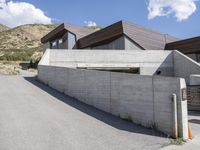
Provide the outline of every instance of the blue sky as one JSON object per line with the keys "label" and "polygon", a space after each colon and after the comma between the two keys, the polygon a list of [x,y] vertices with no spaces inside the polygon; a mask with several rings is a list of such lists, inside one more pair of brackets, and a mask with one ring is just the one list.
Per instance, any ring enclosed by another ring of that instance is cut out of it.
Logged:
{"label": "blue sky", "polygon": [[[189,1],[185,4],[191,4],[195,3],[196,8],[195,11],[186,18],[181,18],[182,20],[180,22],[180,10],[183,15],[183,9],[187,10],[186,13],[190,13],[193,5],[189,5],[192,7],[185,7],[185,5],[180,5],[184,7],[178,7],[179,3],[172,9],[177,11],[177,14],[173,13],[172,11],[168,11],[169,8],[167,6],[165,11],[169,12],[161,12],[155,15],[155,12],[152,12],[151,19],[148,19],[149,12],[147,7],[150,5],[148,0],[19,0],[19,2],[26,2],[31,4],[43,11],[45,15],[52,19],[52,23],[57,23],[68,22],[73,24],[82,25],[87,25],[83,22],[87,21],[91,21],[95,22],[99,26],[106,26],[118,21],[123,20],[135,23],[152,29],[163,33],[167,33],[176,36],[180,38],[187,38],[195,36],[200,36],[200,1],[194,2],[194,0],[178,0],[181,1]],[[167,4],[161,4],[158,6],[163,6]],[[152,3],[153,8],[156,3]],[[174,15],[179,15],[179,19]],[[151,0],[155,2],[159,0]],[[160,0],[162,1],[168,1],[166,0]]]}

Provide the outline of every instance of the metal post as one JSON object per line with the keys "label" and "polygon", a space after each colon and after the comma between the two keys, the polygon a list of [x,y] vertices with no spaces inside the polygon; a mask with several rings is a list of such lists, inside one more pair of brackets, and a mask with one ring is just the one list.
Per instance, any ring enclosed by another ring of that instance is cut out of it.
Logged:
{"label": "metal post", "polygon": [[176,94],[173,94],[172,97],[172,113],[173,115],[172,120],[173,118],[172,125],[173,136],[176,140],[178,137],[178,125],[177,110],[177,98]]}

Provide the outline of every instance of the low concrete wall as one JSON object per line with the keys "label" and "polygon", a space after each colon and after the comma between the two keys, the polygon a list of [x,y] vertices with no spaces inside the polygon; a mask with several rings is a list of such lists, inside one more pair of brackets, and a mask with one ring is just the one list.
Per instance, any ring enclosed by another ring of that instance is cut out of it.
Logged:
{"label": "low concrete wall", "polygon": [[174,76],[177,77],[185,78],[187,84],[190,85],[190,76],[193,74],[200,75],[200,64],[196,62],[187,56],[177,51],[174,51]]}
{"label": "low concrete wall", "polygon": [[140,124],[146,127],[154,127],[158,130],[170,135],[174,135],[172,127],[173,126],[172,97],[173,92],[177,95],[178,107],[178,115],[179,135],[185,139],[189,138],[188,137],[187,101],[182,101],[182,96],[181,89],[186,87],[184,79],[176,78],[153,76],[145,76],[121,73],[106,72],[102,71],[86,70],[72,69],[63,67],[47,66],[39,64],[38,69],[39,73],[37,78],[44,83],[55,89],[79,100],[85,103],[93,106],[104,111],[108,112],[125,119],[130,119],[135,123]]}
{"label": "low concrete wall", "polygon": [[200,84],[200,74],[198,75],[193,74],[191,75],[190,76],[190,85],[195,86],[199,86]]}
{"label": "low concrete wall", "polygon": [[140,74],[143,75],[152,75],[156,74],[157,71],[161,71],[160,75],[167,76],[173,76],[174,72],[173,65],[173,53],[172,51],[152,50],[102,50],[55,50],[51,49],[49,53],[49,57],[50,63],[49,65],[64,67],[72,68],[76,68],[80,65],[87,65],[89,64],[94,66],[97,65],[108,65],[108,63],[111,67],[116,65],[120,66],[120,65],[129,67],[130,65],[134,65],[139,67],[140,69]]}

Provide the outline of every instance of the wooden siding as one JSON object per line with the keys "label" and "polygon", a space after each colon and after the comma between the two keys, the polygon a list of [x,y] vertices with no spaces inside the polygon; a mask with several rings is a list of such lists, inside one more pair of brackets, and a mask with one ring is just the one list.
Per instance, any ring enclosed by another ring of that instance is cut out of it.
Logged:
{"label": "wooden siding", "polygon": [[194,37],[196,38],[192,38],[188,39],[175,42],[171,43],[168,43],[165,48],[167,50],[177,50],[185,54],[196,53],[200,53],[200,37]]}

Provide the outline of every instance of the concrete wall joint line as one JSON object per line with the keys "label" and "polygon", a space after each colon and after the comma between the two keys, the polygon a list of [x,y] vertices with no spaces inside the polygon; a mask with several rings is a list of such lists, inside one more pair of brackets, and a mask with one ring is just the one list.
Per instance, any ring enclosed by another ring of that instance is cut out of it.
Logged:
{"label": "concrete wall joint line", "polygon": [[152,93],[153,107],[153,119],[154,125],[156,125],[155,116],[155,92],[154,79],[155,76],[152,76]]}
{"label": "concrete wall joint line", "polygon": [[111,103],[112,94],[111,96],[112,88],[110,87],[112,87],[111,83],[112,83],[111,79],[112,81],[111,72],[109,72],[109,80],[110,84],[109,82],[110,88],[110,94],[109,92],[110,96],[109,100],[110,104],[109,103],[110,107],[110,112],[112,112],[112,103],[111,105],[112,101]]}

